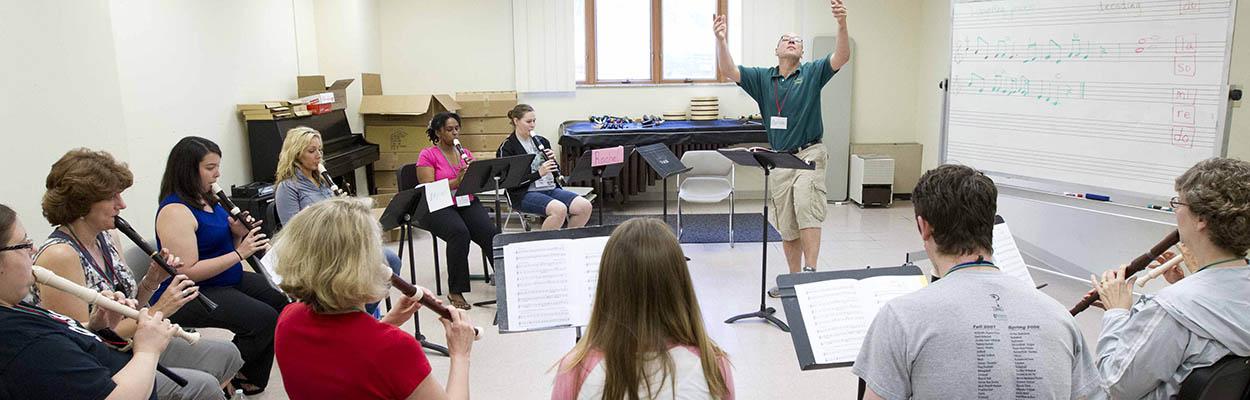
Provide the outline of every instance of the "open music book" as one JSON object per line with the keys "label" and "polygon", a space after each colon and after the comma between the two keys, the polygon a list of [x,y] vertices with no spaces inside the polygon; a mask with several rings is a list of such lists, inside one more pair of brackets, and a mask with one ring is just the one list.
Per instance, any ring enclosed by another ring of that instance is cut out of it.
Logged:
{"label": "open music book", "polygon": [[868,329],[879,308],[895,297],[919,290],[927,284],[924,275],[884,275],[858,279],[835,279],[795,285],[794,288],[800,311],[806,327],[807,336],[816,364],[852,363],[857,356]]}
{"label": "open music book", "polygon": [[562,239],[542,240],[514,243],[504,246],[504,264],[507,270],[504,282],[508,323],[508,331],[521,331],[566,326],[583,326],[588,325],[597,283],[600,258],[608,239],[607,235],[574,239]]}
{"label": "open music book", "polygon": [[759,146],[753,146],[751,147],[737,147],[733,148],[721,149],[727,151],[738,151],[757,152],[761,152],[776,153],[777,151],[771,149],[771,148]]}

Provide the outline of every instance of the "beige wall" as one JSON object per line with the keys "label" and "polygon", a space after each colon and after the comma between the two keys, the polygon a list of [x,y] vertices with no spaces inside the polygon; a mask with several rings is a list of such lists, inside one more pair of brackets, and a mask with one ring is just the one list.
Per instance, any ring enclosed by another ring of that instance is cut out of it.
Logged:
{"label": "beige wall", "polygon": [[[856,44],[852,58],[855,68],[851,101],[851,142],[857,143],[915,142],[915,123],[917,112],[917,100],[912,94],[918,83],[918,75],[924,72],[917,56],[922,38],[919,27],[924,19],[917,0],[845,0],[848,13],[848,29]],[[817,36],[836,36],[837,26],[827,1],[807,0],[804,4],[803,36],[808,39]]]}
{"label": "beige wall", "polygon": [[0,13],[0,37],[0,50],[5,56],[0,82],[6,94],[0,97],[0,121],[4,121],[0,159],[5,178],[0,179],[0,202],[14,209],[37,244],[51,231],[42,217],[40,203],[49,166],[69,148],[81,146],[107,150],[127,159],[128,149],[117,73],[108,3],[104,1],[60,2],[32,2],[17,0],[0,1],[5,11]]}
{"label": "beige wall", "polygon": [[121,213],[144,235],[151,238],[160,180],[170,147],[184,136],[199,135],[219,143],[224,154],[220,182],[225,186],[251,182],[245,131],[234,104],[294,97],[297,67],[291,2],[220,1],[116,1],[34,2],[5,0],[0,26],[5,37],[23,37],[27,41],[3,40],[5,54],[22,54],[23,58],[9,58],[3,78],[11,96],[0,107],[7,125],[5,139],[12,141],[0,147],[0,158],[14,178],[3,180],[3,202],[16,208],[38,242],[52,230],[42,219],[39,204],[49,166],[70,148],[83,147],[105,150],[129,165],[135,176],[135,185],[123,194],[129,208]]}
{"label": "beige wall", "polygon": [[326,76],[327,85],[337,80],[350,78],[355,80],[347,90],[348,98],[347,113],[350,125],[354,132],[363,132],[363,122],[357,111],[360,103],[362,92],[361,72],[375,73],[381,69],[381,33],[379,25],[380,9],[378,0],[314,0],[312,5],[315,22],[316,54],[317,64],[314,71],[306,72],[301,68],[301,74]]}

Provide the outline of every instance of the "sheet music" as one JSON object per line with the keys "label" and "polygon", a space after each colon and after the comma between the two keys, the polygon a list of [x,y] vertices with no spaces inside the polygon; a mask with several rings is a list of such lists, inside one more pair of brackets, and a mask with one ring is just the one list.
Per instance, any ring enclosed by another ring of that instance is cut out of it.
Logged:
{"label": "sheet music", "polygon": [[433,212],[453,205],[452,201],[452,197],[449,185],[449,180],[445,179],[419,185],[417,187],[424,187],[425,198],[429,212]]}
{"label": "sheet music", "polygon": [[601,257],[609,237],[604,236],[571,240],[568,248],[568,252],[574,267],[570,272],[570,282],[572,286],[569,292],[574,294],[574,298],[570,305],[573,310],[572,324],[576,326],[588,326],[596,291]]}
{"label": "sheet music", "polygon": [[557,239],[515,243],[504,246],[504,255],[507,272],[505,287],[508,298],[507,307],[510,332],[553,327],[565,325],[580,326],[588,325],[597,285],[600,259],[609,237],[600,236],[575,239]]}
{"label": "sheet music", "polygon": [[859,280],[861,289],[866,293],[864,297],[873,299],[872,315],[875,315],[879,308],[889,301],[896,297],[916,291],[926,286],[927,282],[923,275],[913,275],[907,276],[890,275],[886,276],[878,276]]}
{"label": "sheet music", "polygon": [[853,362],[857,356],[869,327],[879,308],[891,299],[925,287],[924,277],[920,275],[902,276],[879,276],[861,280],[849,279],[838,279],[795,285],[796,296],[807,331],[808,340],[816,363],[823,364]]}
{"label": "sheet music", "polygon": [[839,279],[798,285],[794,287],[801,313],[806,324],[809,343],[816,363],[824,364],[838,362],[853,361],[857,355],[871,319],[864,310],[864,299],[859,296],[857,279]]}
{"label": "sheet music", "polygon": [[1010,276],[1020,279],[1034,288],[1036,285],[1017,247],[1013,237],[1006,223],[994,224],[993,237],[993,260],[995,265],[999,267],[1002,272]]}
{"label": "sheet music", "polygon": [[[278,266],[277,251],[279,243],[278,242],[274,242],[270,250],[266,252],[265,256],[261,260],[262,266],[259,267],[264,269],[264,271],[275,288],[282,282],[283,278],[276,271]],[[256,268],[257,266],[252,266]]]}
{"label": "sheet music", "polygon": [[509,299],[507,307],[510,330],[523,330],[572,324],[569,305],[570,297],[569,288],[571,284],[567,266],[566,240],[554,241],[536,241],[516,243],[504,246],[504,257],[507,268],[507,276],[505,286]]}

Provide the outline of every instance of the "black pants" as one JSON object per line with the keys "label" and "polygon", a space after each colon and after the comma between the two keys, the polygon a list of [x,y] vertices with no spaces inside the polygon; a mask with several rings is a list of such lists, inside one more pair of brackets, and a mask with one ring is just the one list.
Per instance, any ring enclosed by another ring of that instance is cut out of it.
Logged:
{"label": "black pants", "polygon": [[466,207],[451,206],[423,216],[422,223],[432,234],[446,242],[446,255],[449,293],[458,294],[470,291],[468,258],[470,241],[477,243],[489,261],[493,263],[493,237],[497,234],[495,226],[479,200],[475,199]]}
{"label": "black pants", "polygon": [[240,283],[234,286],[200,287],[200,294],[217,303],[218,307],[210,314],[198,301],[189,302],[168,319],[184,327],[210,327],[227,329],[234,333],[233,342],[239,350],[245,365],[238,371],[252,383],[264,389],[267,384],[274,359],[274,332],[279,314],[289,301],[284,295],[270,286],[261,275],[244,271]]}

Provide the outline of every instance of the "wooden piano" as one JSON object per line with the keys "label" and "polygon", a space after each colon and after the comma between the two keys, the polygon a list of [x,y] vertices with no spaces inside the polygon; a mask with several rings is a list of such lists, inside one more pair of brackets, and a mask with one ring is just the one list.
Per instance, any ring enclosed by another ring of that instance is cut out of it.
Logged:
{"label": "wooden piano", "polygon": [[[289,129],[300,126],[306,126],[321,132],[324,150],[323,161],[327,170],[337,181],[350,183],[353,188],[360,188],[356,184],[354,170],[360,167],[366,167],[368,179],[373,179],[373,163],[379,159],[379,145],[366,142],[362,135],[352,134],[346,115],[345,110],[335,110],[329,113],[279,120],[251,120],[247,122],[253,181],[273,182],[280,153],[285,135]],[[371,181],[365,189],[367,193],[374,193],[373,185]]]}

